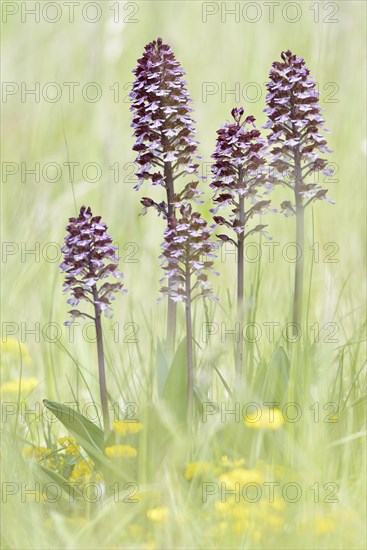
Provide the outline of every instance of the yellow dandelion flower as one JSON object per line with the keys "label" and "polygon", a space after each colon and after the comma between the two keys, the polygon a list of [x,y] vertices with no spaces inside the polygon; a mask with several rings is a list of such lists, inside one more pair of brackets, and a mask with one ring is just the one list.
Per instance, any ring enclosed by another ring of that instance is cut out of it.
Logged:
{"label": "yellow dandelion flower", "polygon": [[114,421],[112,426],[112,430],[119,435],[123,436],[136,434],[136,433],[140,432],[143,428],[142,424],[138,422],[118,421]]}
{"label": "yellow dandelion flower", "polygon": [[6,382],[0,386],[0,394],[19,394],[19,388],[21,393],[28,393],[32,391],[39,384],[39,380],[34,377],[30,377],[26,378],[22,378],[20,382],[19,379],[9,380],[11,381]]}
{"label": "yellow dandelion flower", "polygon": [[152,508],[147,510],[146,514],[148,519],[153,522],[156,523],[160,523],[166,521],[169,515],[169,511],[167,507],[155,507],[157,508]]}
{"label": "yellow dandelion flower", "polygon": [[199,477],[205,474],[215,474],[215,475],[219,474],[221,470],[217,468],[210,462],[203,462],[197,461],[199,462],[193,462],[188,464],[185,471],[184,475],[185,479],[189,481],[195,477]]}
{"label": "yellow dandelion flower", "polygon": [[244,424],[249,428],[255,429],[278,430],[283,426],[285,422],[284,417],[282,413],[279,409],[265,409],[256,413],[248,415],[243,419]]}
{"label": "yellow dandelion flower", "polygon": [[77,462],[74,466],[71,474],[68,481],[75,482],[81,486],[91,480],[96,478],[96,474],[93,461],[89,459],[82,459]]}
{"label": "yellow dandelion flower", "polygon": [[108,447],[105,448],[105,453],[107,457],[112,458],[129,458],[136,457],[137,455],[137,450],[133,447],[129,445],[124,445],[118,444],[120,445],[115,445]]}
{"label": "yellow dandelion flower", "polygon": [[10,359],[19,360],[21,354],[22,361],[26,364],[31,364],[31,359],[29,353],[28,347],[25,343],[19,342],[19,340],[13,337],[8,337],[6,342],[0,340],[0,346],[1,356],[8,357]]}
{"label": "yellow dandelion flower", "polygon": [[263,476],[262,472],[256,469],[236,468],[232,470],[223,474],[219,478],[219,480],[224,483],[228,489],[235,489],[236,482],[240,484],[240,485],[244,485],[248,483],[261,483],[263,480]]}
{"label": "yellow dandelion flower", "polygon": [[66,454],[75,455],[79,456],[80,454],[80,449],[79,445],[76,444],[76,441],[74,437],[68,437],[64,437],[58,438],[58,443],[62,446],[65,451]]}
{"label": "yellow dandelion flower", "polygon": [[233,532],[237,535],[241,534],[249,530],[250,525],[249,521],[246,521],[238,520],[233,522],[232,527]]}

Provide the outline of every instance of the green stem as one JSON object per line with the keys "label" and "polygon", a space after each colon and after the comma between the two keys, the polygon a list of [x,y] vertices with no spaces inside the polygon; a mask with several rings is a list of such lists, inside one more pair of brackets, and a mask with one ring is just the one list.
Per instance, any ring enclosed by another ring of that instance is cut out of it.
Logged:
{"label": "green stem", "polygon": [[244,233],[245,235],[244,226],[245,217],[244,204],[244,196],[239,196],[239,220],[243,226],[243,232],[238,235],[237,248],[238,259],[237,264],[237,321],[239,324],[239,331],[238,340],[236,348],[236,387],[241,383],[243,374],[243,342],[242,333],[244,321],[243,316],[244,318]]}
{"label": "green stem", "polygon": [[97,303],[98,299],[98,291],[96,285],[92,286],[95,314],[95,319],[96,335],[97,345],[98,361],[99,379],[100,395],[102,410],[104,431],[106,436],[110,433],[110,421],[108,405],[108,400],[106,380],[105,369],[104,356],[103,339],[101,319],[101,311]]}
{"label": "green stem", "polygon": [[185,277],[186,297],[185,309],[186,319],[187,352],[187,366],[188,398],[188,411],[187,418],[190,427],[193,414],[193,377],[194,371],[193,348],[192,326],[191,309],[191,290],[190,267],[187,259],[186,264],[186,273]]}
{"label": "green stem", "polygon": [[300,151],[296,150],[295,159],[295,193],[296,215],[296,237],[297,251],[300,255],[300,259],[296,262],[295,271],[294,295],[293,310],[293,335],[297,336],[302,328],[302,316],[303,294],[304,264],[304,212],[305,208],[303,202],[303,197],[299,188],[302,183],[301,167],[300,163],[299,152]]}
{"label": "green stem", "polygon": [[[173,354],[175,346],[177,317],[177,305],[168,295],[167,316],[166,339],[166,345],[169,355]],[[171,162],[166,162],[164,168],[164,176],[166,184],[168,217],[175,216],[175,210],[173,206],[174,187],[173,172]],[[168,286],[171,287],[171,283],[169,279]]]}

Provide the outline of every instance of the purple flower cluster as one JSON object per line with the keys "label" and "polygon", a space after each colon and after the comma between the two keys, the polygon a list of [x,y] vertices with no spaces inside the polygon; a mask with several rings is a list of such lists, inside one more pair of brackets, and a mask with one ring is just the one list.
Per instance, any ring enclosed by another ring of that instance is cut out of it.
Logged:
{"label": "purple flower cluster", "polygon": [[144,54],[138,61],[137,68],[133,71],[136,77],[130,96],[132,101],[131,109],[134,113],[132,125],[136,139],[136,143],[133,148],[137,153],[136,161],[139,166],[138,175],[139,183],[136,187],[138,190],[145,180],[151,181],[152,185],[161,185],[166,188],[174,183],[167,178],[175,179],[184,173],[194,173],[198,167],[193,160],[197,147],[197,143],[193,138],[194,132],[192,119],[190,115],[192,110],[189,106],[190,100],[183,77],[185,73],[177,61],[173,52],[169,45],[163,43],[161,38],[146,45]]}
{"label": "purple flower cluster", "polygon": [[179,210],[180,214],[179,218],[172,217],[168,218],[168,224],[164,234],[163,251],[162,256],[163,260],[162,266],[166,274],[161,283],[167,278],[170,286],[162,286],[161,292],[170,296],[173,301],[186,301],[191,302],[200,297],[209,297],[216,300],[212,295],[211,285],[208,281],[208,271],[213,271],[213,259],[217,256],[214,252],[215,245],[211,240],[211,232],[207,225],[198,212],[193,211],[191,205],[187,203],[182,205]]}
{"label": "purple flower cluster", "polygon": [[[246,224],[256,213],[260,214],[265,212],[271,200],[263,200],[259,190],[267,194],[272,188],[264,168],[266,161],[264,157],[265,143],[254,123],[256,119],[252,116],[248,116],[242,121],[244,110],[240,108],[234,108],[231,113],[234,121],[225,123],[223,127],[217,132],[217,139],[216,150],[212,157],[215,161],[212,166],[213,182],[209,185],[216,190],[213,200],[217,207],[212,210],[214,214],[220,209],[228,206],[232,207],[229,221],[221,216],[214,216],[216,224],[225,226],[234,230],[236,234],[245,236],[256,231],[261,231],[265,226],[259,226],[244,235]],[[252,206],[240,216],[240,203],[245,199],[250,199]],[[227,235],[218,235],[223,241],[232,240]]]}
{"label": "purple flower cluster", "polygon": [[[104,282],[98,289],[97,284],[109,276],[116,278],[123,278],[118,269],[116,251],[116,247],[112,245],[112,239],[108,233],[106,224],[102,222],[100,216],[93,216],[91,208],[82,206],[78,217],[71,217],[66,228],[67,233],[62,251],[64,255],[64,261],[60,266],[62,271],[66,273],[64,285],[65,293],[71,292],[72,296],[67,302],[72,306],[77,306],[81,300],[85,300],[94,306],[96,312],[104,311],[106,316],[111,317],[111,310],[109,306],[114,298],[113,294],[122,291],[123,284],[119,282],[112,283]],[[65,324],[71,324],[76,317],[82,316],[91,317],[91,316],[76,309],[70,310],[71,320]]]}
{"label": "purple flower cluster", "polygon": [[[315,172],[320,172],[327,176],[331,175],[333,171],[326,169],[327,161],[319,156],[319,153],[331,152],[320,130],[328,131],[324,129],[325,121],[321,114],[321,109],[318,103],[319,99],[319,94],[316,88],[316,84],[312,78],[303,58],[298,58],[289,51],[281,53],[283,62],[274,62],[269,74],[270,80],[267,85],[268,93],[266,97],[267,107],[264,111],[268,114],[268,121],[264,127],[271,131],[268,137],[271,156],[271,166],[276,170],[276,180],[297,191],[301,197],[307,201],[305,206],[317,199],[326,199],[327,190],[314,183],[306,183],[305,178]],[[288,215],[294,213],[294,205],[289,201],[284,201],[281,206]]]}

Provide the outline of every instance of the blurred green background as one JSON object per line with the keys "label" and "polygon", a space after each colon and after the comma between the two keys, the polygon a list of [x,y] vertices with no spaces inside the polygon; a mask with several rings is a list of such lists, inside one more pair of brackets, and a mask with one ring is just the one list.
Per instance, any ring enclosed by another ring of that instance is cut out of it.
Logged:
{"label": "blurred green background", "polygon": [[[3,163],[16,163],[18,171],[13,175],[2,175],[2,240],[18,243],[20,252],[6,258],[4,283],[10,285],[11,291],[4,294],[3,311],[4,320],[34,322],[49,319],[62,323],[66,311],[57,263],[44,261],[43,255],[53,258],[57,252],[46,243],[62,243],[67,218],[75,213],[74,192],[77,207],[86,202],[107,221],[112,235],[122,248],[126,243],[135,242],[140,249],[132,258],[140,261],[123,266],[127,286],[133,293],[116,304],[116,317],[128,316],[128,310],[139,310],[140,306],[155,315],[160,272],[157,259],[163,226],[153,215],[138,219],[139,197],[150,193],[148,185],[138,194],[134,191],[133,160],[128,94],[136,61],[148,41],[160,36],[170,44],[186,72],[189,91],[192,97],[200,147],[206,173],[215,144],[215,131],[229,118],[231,108],[238,102],[256,116],[258,125],[264,124],[265,83],[272,61],[279,59],[281,51],[288,48],[304,58],[319,86],[321,103],[330,133],[329,143],[334,152],[329,158],[337,166],[336,183],[326,185],[337,205],[317,204],[315,208],[315,241],[320,243],[320,262],[314,265],[313,305],[319,321],[332,316],[336,298],[349,275],[339,312],[342,316],[358,307],[365,296],[363,277],[365,237],[365,159],[366,155],[365,100],[365,4],[359,1],[327,3],[299,2],[296,9],[286,2],[274,7],[273,22],[269,21],[270,7],[258,1],[256,9],[247,2],[99,2],[100,14],[92,5],[83,13],[83,2],[74,8],[74,23],[69,23],[70,11],[61,1],[59,12],[41,2],[40,23],[22,8],[32,9],[33,2],[2,2],[3,16],[11,9],[6,4],[18,4],[19,12],[8,16],[2,30],[2,69],[3,89],[18,92],[3,95],[2,115]],[[293,265],[280,259],[279,263],[264,270],[262,305],[287,317]],[[269,215],[270,235],[282,245],[293,240],[293,220]],[[232,285],[233,255],[221,267],[220,296]],[[335,242],[340,249],[335,256],[337,263],[323,263],[327,252],[321,249],[328,242]],[[21,247],[33,248],[40,242],[40,262],[31,255],[21,258]],[[289,196],[284,188],[273,196],[274,207]],[[22,98],[22,91],[39,86],[39,102],[30,94]],[[39,162],[39,182],[30,174],[22,174],[22,170],[31,169]],[[73,185],[66,165],[68,161],[77,163]],[[74,87],[75,100],[70,102],[68,82],[79,83]],[[92,165],[84,175],[82,169],[88,163],[98,163],[98,174]],[[84,98],[95,98],[96,90],[102,96],[93,104]],[[130,248],[120,251],[123,258],[134,251]],[[60,21],[51,23],[44,20],[60,17]],[[59,90],[48,83],[58,83]],[[306,223],[310,229],[310,212]]]}

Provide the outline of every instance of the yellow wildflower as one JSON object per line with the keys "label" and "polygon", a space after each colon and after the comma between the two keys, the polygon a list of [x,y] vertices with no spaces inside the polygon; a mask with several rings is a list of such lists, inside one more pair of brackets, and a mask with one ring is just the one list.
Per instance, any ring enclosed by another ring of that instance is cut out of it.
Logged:
{"label": "yellow wildflower", "polygon": [[80,448],[76,443],[76,441],[74,437],[68,437],[64,437],[58,438],[58,443],[62,446],[65,451],[66,454],[75,455],[79,456],[80,454]]}
{"label": "yellow wildflower", "polygon": [[0,340],[0,346],[1,356],[8,357],[11,359],[19,360],[21,354],[22,361],[26,364],[30,364],[31,360],[28,349],[27,345],[25,343],[19,342],[19,340],[13,337],[8,337],[6,342]]}
{"label": "yellow wildflower", "polygon": [[199,462],[193,462],[188,464],[186,468],[184,476],[186,480],[190,481],[193,477],[199,477],[205,474],[217,475],[221,470],[217,468],[210,462],[203,462],[197,461]]}
{"label": "yellow wildflower", "polygon": [[26,378],[22,378],[21,380],[17,379],[6,382],[0,386],[0,394],[19,394],[19,388],[21,393],[28,393],[32,391],[39,383],[38,379],[34,377],[30,377]]}
{"label": "yellow wildflower", "polygon": [[223,474],[218,479],[225,484],[227,489],[235,489],[236,482],[240,484],[240,485],[244,485],[248,483],[261,483],[263,480],[263,476],[260,471],[255,469],[236,468],[232,470]]}
{"label": "yellow wildflower", "polygon": [[133,447],[129,445],[124,445],[118,444],[120,445],[115,445],[108,447],[105,448],[105,454],[110,458],[125,458],[136,457],[137,455],[137,450]]}
{"label": "yellow wildflower", "polygon": [[168,517],[169,513],[169,511],[167,507],[155,507],[157,508],[148,509],[146,513],[148,519],[153,522],[158,523],[166,521]]}
{"label": "yellow wildflower", "polygon": [[279,498],[275,498],[271,505],[274,509],[278,511],[282,511],[284,510],[286,506],[284,501],[283,500]]}
{"label": "yellow wildflower", "polygon": [[75,482],[79,485],[82,485],[90,481],[91,478],[94,478],[95,471],[94,470],[94,464],[92,460],[88,459],[82,459],[77,462],[74,466],[71,474],[68,481]]}
{"label": "yellow wildflower", "polygon": [[142,424],[138,422],[118,421],[114,421],[113,424],[112,428],[114,432],[122,436],[130,435],[135,434],[139,432],[143,429],[143,425]]}
{"label": "yellow wildflower", "polygon": [[248,521],[237,520],[233,522],[232,526],[233,532],[237,535],[244,533],[244,532],[248,531],[248,530],[250,526],[250,522]]}
{"label": "yellow wildflower", "polygon": [[39,459],[44,458],[53,452],[48,448],[44,446],[32,447],[34,446],[29,446],[25,448],[23,452],[26,457]]}
{"label": "yellow wildflower", "polygon": [[249,415],[248,415],[243,419],[244,423],[248,428],[257,429],[278,430],[284,425],[285,421],[282,412],[278,409],[265,409]]}

